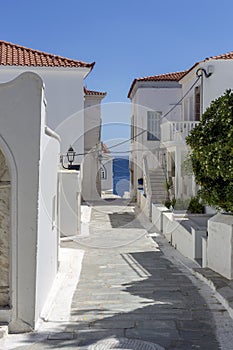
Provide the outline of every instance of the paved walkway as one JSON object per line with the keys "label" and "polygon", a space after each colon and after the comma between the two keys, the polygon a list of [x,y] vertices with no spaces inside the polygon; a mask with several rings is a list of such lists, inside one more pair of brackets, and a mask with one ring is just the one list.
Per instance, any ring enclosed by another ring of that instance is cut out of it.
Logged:
{"label": "paved walkway", "polygon": [[[198,267],[189,260],[182,257],[178,252],[168,245],[164,239],[156,233],[148,220],[141,213],[136,213],[133,206],[127,206],[125,201],[116,200],[104,205],[96,205],[92,208],[91,221],[88,233],[74,241],[63,242],[65,249],[84,251],[80,280],[73,294],[69,320],[59,318],[58,325],[54,319],[52,328],[42,327],[38,334],[33,334],[27,337],[27,342],[18,343],[14,349],[20,350],[59,349],[152,349],[201,349],[210,350],[221,349],[228,350],[232,349],[233,339],[233,322],[224,308],[216,299],[213,291],[203,282],[196,278],[191,269]],[[6,342],[5,349],[13,349]]]}

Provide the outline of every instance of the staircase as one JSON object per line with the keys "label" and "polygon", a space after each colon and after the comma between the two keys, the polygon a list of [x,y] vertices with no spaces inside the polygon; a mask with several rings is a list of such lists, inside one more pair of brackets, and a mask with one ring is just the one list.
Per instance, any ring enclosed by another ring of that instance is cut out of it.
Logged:
{"label": "staircase", "polygon": [[154,203],[164,203],[164,202],[166,198],[166,189],[165,185],[166,181],[164,171],[160,166],[160,168],[149,170],[149,178],[151,189],[151,202]]}

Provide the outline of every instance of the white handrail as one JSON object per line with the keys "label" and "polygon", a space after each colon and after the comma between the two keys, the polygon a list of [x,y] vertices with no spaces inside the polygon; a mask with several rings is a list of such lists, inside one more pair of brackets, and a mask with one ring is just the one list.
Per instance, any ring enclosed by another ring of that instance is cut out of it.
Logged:
{"label": "white handrail", "polygon": [[199,121],[170,121],[161,125],[161,129],[162,141],[175,141],[179,139],[180,138],[184,138],[188,136],[191,130],[193,130],[199,123]]}

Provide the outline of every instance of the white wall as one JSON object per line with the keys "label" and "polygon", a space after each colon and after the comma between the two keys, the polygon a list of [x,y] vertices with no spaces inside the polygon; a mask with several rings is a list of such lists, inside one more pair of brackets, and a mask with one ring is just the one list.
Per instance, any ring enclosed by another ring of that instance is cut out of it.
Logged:
{"label": "white wall", "polygon": [[164,206],[160,204],[156,204],[152,203],[152,215],[151,220],[152,222],[159,231],[160,232],[164,231],[163,230],[163,222],[162,218],[163,212],[166,212],[170,210]]}
{"label": "white wall", "polygon": [[88,94],[85,98],[84,107],[85,107],[84,116],[84,127],[85,135],[84,146],[85,150],[89,150],[96,146],[100,141],[100,137],[101,117],[101,102],[102,98],[94,96],[89,96]]}
{"label": "white wall", "polygon": [[[228,89],[233,87],[233,60],[210,60],[205,62],[200,63],[188,74],[181,80],[182,86],[182,96],[186,93],[195,81],[197,78],[196,73],[198,69],[203,68],[208,72],[208,67],[211,66],[213,70],[213,74],[207,78],[203,73],[203,77],[199,79],[198,83],[194,86],[201,86],[203,91],[202,93],[203,111],[204,112],[211,102],[220,96]],[[184,104],[187,99],[193,96],[194,98],[194,88],[193,88],[182,103],[183,105],[183,120],[189,120],[184,113],[185,108]]]}
{"label": "white wall", "polygon": [[229,279],[233,279],[233,219],[232,215],[222,214],[218,213],[208,221],[208,227],[207,250],[207,266],[218,273]]}
{"label": "white wall", "polygon": [[[165,114],[181,99],[181,87],[174,87],[174,82],[172,82],[171,87],[164,87],[165,85],[161,84],[161,87],[150,87],[150,81],[147,87],[139,87],[136,91],[131,101],[131,124],[132,122],[132,116],[134,116],[135,134],[137,134],[144,130],[147,130],[147,111],[161,111],[163,116]],[[134,190],[137,186],[137,179],[143,177],[142,161],[143,155],[147,152],[160,147],[163,147],[159,141],[147,141],[147,132],[145,132],[136,138],[136,142],[131,142],[131,151],[130,159],[133,164],[134,174]],[[181,116],[181,106],[177,106],[172,113],[169,114],[167,118],[161,119],[161,124],[169,120],[180,120]],[[165,83],[169,85],[169,81]]]}
{"label": "white wall", "polygon": [[60,144],[57,139],[52,138],[45,134],[43,128],[41,131],[41,137],[39,185],[39,206],[38,229],[37,265],[36,299],[36,312],[35,319],[37,320],[41,312],[56,275],[58,267],[59,232],[58,227],[57,189],[58,185],[58,170],[59,162]]}
{"label": "white wall", "polygon": [[202,66],[207,69],[209,65],[213,66],[214,73],[208,78],[203,77],[203,111],[207,108],[213,100],[224,94],[227,89],[233,89],[233,60],[218,60],[214,61],[210,60],[212,61],[205,62]]}
{"label": "white wall", "polygon": [[[83,80],[90,70],[87,68],[73,68],[51,67],[22,67],[0,66],[0,82],[5,82],[13,79],[20,74],[26,71],[31,71],[37,73],[42,79],[45,85],[46,100],[48,101],[46,111],[47,125],[52,128],[61,136],[62,141],[61,146],[61,152],[65,154],[70,145],[76,143],[76,151],[79,153],[84,153],[84,141],[83,137],[84,131],[84,103]],[[80,160],[81,162],[82,157],[81,155]]]}
{"label": "white wall", "polygon": [[86,154],[83,160],[83,173],[84,173],[82,185],[82,196],[85,201],[101,199],[100,198],[101,187],[99,171],[100,167],[100,162],[98,157],[100,154],[101,147],[100,142],[101,114],[101,101],[103,97],[97,96],[86,95],[84,104],[85,108],[84,115],[84,146],[85,152],[90,154]]}
{"label": "white wall", "polygon": [[100,173],[99,171],[101,166],[98,157],[98,153],[99,152],[95,151],[94,152],[90,151],[90,153],[84,156],[82,167],[83,165],[83,175],[84,173],[82,184],[82,199],[85,201],[97,200],[101,198],[101,184]]}
{"label": "white wall", "polygon": [[102,191],[113,190],[113,158],[109,155],[105,154],[103,157],[102,162],[103,165],[106,170],[107,176],[107,178],[101,180],[101,187]]}
{"label": "white wall", "polygon": [[[51,223],[43,227],[44,231],[41,237],[39,231],[40,221],[44,215],[41,201],[42,193],[39,194],[41,149],[41,136],[44,132],[45,124],[41,116],[44,109],[43,94],[43,83],[40,77],[32,73],[24,73],[13,81],[0,85],[0,116],[1,148],[6,150],[5,155],[9,154],[8,160],[12,179],[12,212],[11,263],[12,277],[11,275],[12,315],[10,326],[11,331],[27,331],[35,327],[36,318],[42,306],[45,296],[37,284],[39,280],[38,274],[45,270],[46,276],[40,276],[44,284],[46,277],[52,281],[55,275],[51,268],[47,271],[44,267],[51,263],[47,259],[53,255],[54,247],[50,247],[51,251],[48,255],[49,246],[42,257],[43,240],[48,234],[48,241],[52,242],[50,236],[54,234],[51,229]],[[51,167],[48,163],[43,169],[54,169],[57,159],[55,154],[56,159]],[[59,150],[59,144],[53,146],[57,153]],[[50,179],[55,178],[55,174],[46,175]],[[57,257],[53,256],[53,266]],[[57,239],[52,239],[54,244]],[[54,191],[53,187],[50,192]]]}
{"label": "white wall", "polygon": [[79,171],[71,170],[59,170],[59,200],[60,222],[60,235],[65,237],[66,236],[74,236],[80,233],[81,225],[81,174]]}

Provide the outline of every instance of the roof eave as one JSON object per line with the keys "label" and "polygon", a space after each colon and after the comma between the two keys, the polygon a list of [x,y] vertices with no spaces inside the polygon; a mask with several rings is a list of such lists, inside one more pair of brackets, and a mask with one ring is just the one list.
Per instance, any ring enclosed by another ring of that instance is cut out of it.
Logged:
{"label": "roof eave", "polygon": [[137,81],[137,79],[134,79],[132,84],[131,85],[131,86],[128,93],[127,97],[131,99],[131,94],[133,91],[135,85]]}

